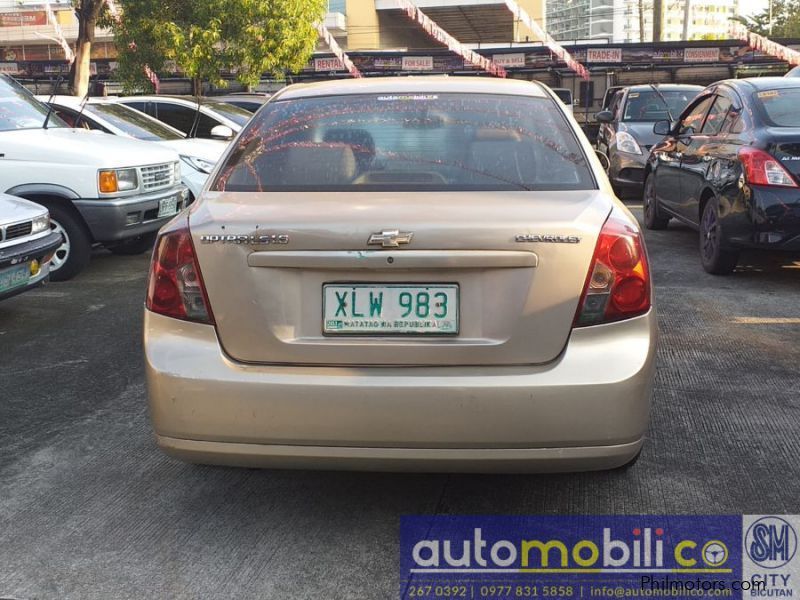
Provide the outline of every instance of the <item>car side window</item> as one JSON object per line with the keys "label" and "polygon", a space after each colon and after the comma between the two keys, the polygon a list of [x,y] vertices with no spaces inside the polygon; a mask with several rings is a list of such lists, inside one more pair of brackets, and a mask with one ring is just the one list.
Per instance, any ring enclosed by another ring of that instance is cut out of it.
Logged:
{"label": "car side window", "polygon": [[146,102],[142,102],[136,101],[134,102],[126,102],[125,104],[130,107],[140,111],[142,112],[146,112]]}
{"label": "car side window", "polygon": [[619,108],[620,100],[622,97],[622,91],[617,91],[612,98],[608,110],[611,112],[615,119],[617,118],[617,113]]}
{"label": "car side window", "polygon": [[714,100],[715,96],[708,96],[697,104],[690,111],[681,121],[679,131],[679,135],[690,135],[698,133],[701,130],[706,113]]}
{"label": "car side window", "polygon": [[723,126],[732,104],[731,100],[723,96],[716,96],[716,97],[702,127],[701,132],[706,135],[715,135],[719,133]]}
{"label": "car side window", "polygon": [[154,102],[155,109],[154,116],[159,120],[172,126],[188,135],[194,123],[196,111],[190,108],[165,102]]}

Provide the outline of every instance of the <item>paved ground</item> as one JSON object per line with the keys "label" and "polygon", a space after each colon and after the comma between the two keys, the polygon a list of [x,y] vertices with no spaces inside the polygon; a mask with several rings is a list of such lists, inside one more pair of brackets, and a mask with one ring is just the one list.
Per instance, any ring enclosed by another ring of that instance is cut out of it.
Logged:
{"label": "paved ground", "polygon": [[[400,514],[451,513],[535,514],[540,513],[685,513],[800,512],[800,343],[800,263],[770,259],[746,260],[744,269],[731,278],[708,277],[699,267],[694,232],[675,226],[648,236],[660,311],[661,344],[650,439],[638,464],[629,471],[557,476],[467,476],[257,471],[188,466],[161,455],[154,447],[146,415],[140,344],[141,310],[147,257],[123,258],[100,253],[81,277],[0,304],[0,597],[27,598],[396,598],[398,591],[398,527]],[[794,324],[771,321],[793,317]]]}

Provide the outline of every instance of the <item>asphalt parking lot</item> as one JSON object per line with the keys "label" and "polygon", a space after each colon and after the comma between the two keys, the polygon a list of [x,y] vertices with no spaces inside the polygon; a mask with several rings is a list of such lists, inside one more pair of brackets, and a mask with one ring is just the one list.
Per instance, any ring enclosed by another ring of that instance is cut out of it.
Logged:
{"label": "asphalt parking lot", "polygon": [[0,598],[397,598],[399,516],[405,514],[629,514],[796,513],[800,507],[800,300],[800,264],[787,257],[746,256],[734,277],[716,278],[700,270],[695,233],[673,223],[668,231],[646,233],[658,301],[661,340],[650,436],[639,463],[627,471],[549,476],[431,475],[249,470],[193,466],[166,457],[156,450],[147,418],[140,335],[147,256],[127,258],[100,252],[79,278],[0,302]]}

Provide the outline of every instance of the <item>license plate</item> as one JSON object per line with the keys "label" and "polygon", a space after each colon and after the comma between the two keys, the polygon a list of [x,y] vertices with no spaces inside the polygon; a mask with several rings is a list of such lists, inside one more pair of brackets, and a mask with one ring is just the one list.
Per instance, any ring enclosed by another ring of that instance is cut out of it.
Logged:
{"label": "license plate", "polygon": [[30,265],[27,263],[2,270],[0,270],[0,292],[4,292],[26,284],[30,277]]}
{"label": "license plate", "polygon": [[391,284],[387,285],[369,284],[324,284],[323,289],[323,333],[328,334],[355,334],[370,335],[403,334],[415,335],[424,334],[457,334],[459,330],[459,287],[455,284],[423,284],[419,285]]}
{"label": "license plate", "polygon": [[159,218],[173,215],[177,213],[177,207],[178,199],[176,195],[172,197],[166,198],[159,201],[159,209],[158,216]]}

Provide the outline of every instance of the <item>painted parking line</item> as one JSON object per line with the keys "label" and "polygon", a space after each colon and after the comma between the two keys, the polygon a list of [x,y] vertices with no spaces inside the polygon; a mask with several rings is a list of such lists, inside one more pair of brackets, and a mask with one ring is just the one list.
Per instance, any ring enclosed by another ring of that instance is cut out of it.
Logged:
{"label": "painted parking line", "polygon": [[800,318],[784,317],[733,317],[733,323],[738,324],[785,324],[800,325]]}

